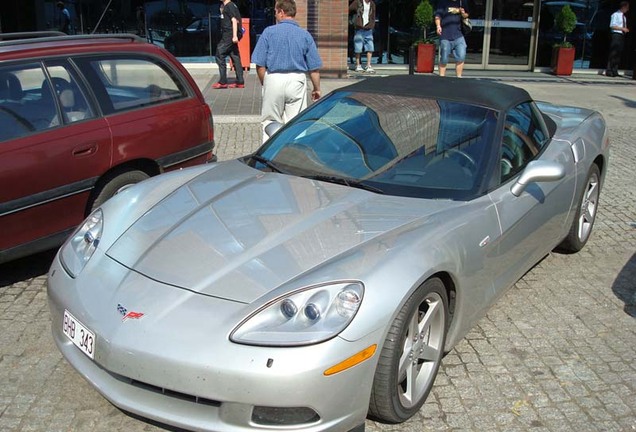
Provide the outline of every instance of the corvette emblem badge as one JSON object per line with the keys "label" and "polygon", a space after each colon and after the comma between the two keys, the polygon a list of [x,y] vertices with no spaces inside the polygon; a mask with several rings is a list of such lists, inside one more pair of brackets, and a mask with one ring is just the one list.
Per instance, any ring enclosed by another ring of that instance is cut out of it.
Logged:
{"label": "corvette emblem badge", "polygon": [[122,321],[126,321],[128,319],[139,319],[143,317],[144,313],[132,311],[128,311],[125,307],[118,303],[117,308],[118,312],[123,316]]}

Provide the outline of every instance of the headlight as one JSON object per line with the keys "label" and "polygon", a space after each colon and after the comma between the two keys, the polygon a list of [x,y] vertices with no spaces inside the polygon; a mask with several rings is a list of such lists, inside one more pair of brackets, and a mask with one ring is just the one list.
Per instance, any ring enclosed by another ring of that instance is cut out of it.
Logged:
{"label": "headlight", "polygon": [[230,339],[235,342],[252,345],[275,346],[297,346],[318,343],[334,337],[346,328],[358,311],[363,297],[364,287],[360,282],[344,282],[307,288],[278,299],[259,310],[243,322],[232,332]]}
{"label": "headlight", "polygon": [[90,215],[66,242],[62,247],[60,255],[61,262],[66,271],[74,278],[80,273],[95,251],[100,241],[103,229],[103,214],[100,208]]}

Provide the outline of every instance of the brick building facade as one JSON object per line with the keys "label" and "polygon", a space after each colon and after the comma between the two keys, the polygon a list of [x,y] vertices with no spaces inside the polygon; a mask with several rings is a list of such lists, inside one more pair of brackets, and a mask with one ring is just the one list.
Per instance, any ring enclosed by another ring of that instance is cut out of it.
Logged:
{"label": "brick building facade", "polygon": [[332,77],[342,77],[347,75],[347,62],[348,0],[297,0],[297,14],[296,18],[300,25],[308,30],[314,38],[317,44],[319,52],[323,61],[322,75]]}

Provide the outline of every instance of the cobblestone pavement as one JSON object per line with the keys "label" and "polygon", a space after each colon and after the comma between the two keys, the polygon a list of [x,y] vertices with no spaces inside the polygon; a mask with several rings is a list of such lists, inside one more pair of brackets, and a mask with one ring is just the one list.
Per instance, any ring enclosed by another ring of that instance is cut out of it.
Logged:
{"label": "cobblestone pavement", "polygon": [[[388,425],[367,421],[367,431],[421,432],[426,431],[636,431],[636,87],[611,83],[589,84],[577,82],[520,82],[513,83],[529,90],[538,99],[591,107],[603,112],[611,129],[612,155],[609,173],[601,195],[600,210],[592,237],[583,251],[573,255],[550,254],[508,291],[458,346],[446,356],[429,400],[412,420],[400,425]],[[0,266],[0,431],[23,432],[91,431],[162,431],[164,427],[126,414],[111,405],[102,397],[64,361],[52,342],[46,296],[46,272],[53,254],[48,253]],[[255,120],[228,122],[215,122],[219,157],[223,160],[249,152],[258,145],[261,130]]]}

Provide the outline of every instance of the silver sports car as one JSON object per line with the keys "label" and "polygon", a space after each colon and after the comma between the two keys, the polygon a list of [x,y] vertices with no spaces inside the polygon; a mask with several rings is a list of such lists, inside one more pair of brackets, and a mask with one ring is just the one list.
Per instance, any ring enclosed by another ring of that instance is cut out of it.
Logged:
{"label": "silver sports car", "polygon": [[122,191],[91,214],[60,250],[49,272],[48,290],[54,340],[66,359],[107,399],[119,408],[169,425],[203,431],[362,431],[366,416],[393,424],[405,421],[419,410],[431,390],[442,359],[506,289],[554,248],[573,253],[585,245],[593,226],[609,156],[608,134],[603,117],[592,110],[534,102],[525,90],[493,82],[428,76],[400,76],[369,79],[331,93],[278,130],[258,151],[243,158],[191,168],[159,176]]}

